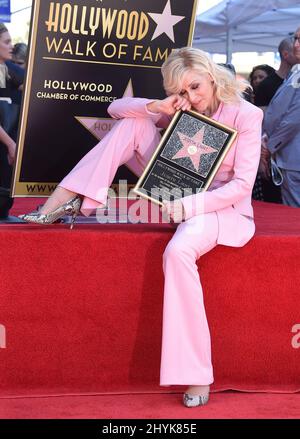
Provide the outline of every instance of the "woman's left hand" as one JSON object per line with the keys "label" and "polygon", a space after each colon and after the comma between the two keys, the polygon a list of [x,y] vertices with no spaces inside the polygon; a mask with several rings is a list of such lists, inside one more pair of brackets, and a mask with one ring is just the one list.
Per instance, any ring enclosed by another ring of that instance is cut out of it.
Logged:
{"label": "woman's left hand", "polygon": [[177,200],[169,202],[167,201],[163,201],[163,203],[162,212],[166,212],[169,216],[172,221],[176,223],[179,223],[183,221],[185,212],[184,211],[184,207],[180,199]]}
{"label": "woman's left hand", "polygon": [[16,143],[13,141],[12,141],[7,144],[7,154],[9,165],[11,165],[11,167],[14,163],[16,155]]}

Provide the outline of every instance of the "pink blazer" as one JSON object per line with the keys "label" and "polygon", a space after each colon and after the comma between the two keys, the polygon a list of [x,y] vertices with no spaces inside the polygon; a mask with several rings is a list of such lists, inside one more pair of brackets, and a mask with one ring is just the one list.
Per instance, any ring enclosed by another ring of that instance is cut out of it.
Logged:
{"label": "pink blazer", "polygon": [[[222,163],[208,191],[182,198],[186,220],[203,213],[216,212],[219,224],[218,244],[239,247],[247,243],[255,233],[255,225],[253,219],[253,210],[251,202],[252,189],[255,181],[260,157],[261,145],[261,130],[263,115],[262,110],[242,99],[238,104],[227,104],[221,103],[217,111],[212,118],[238,130],[238,135]],[[136,117],[150,117],[158,127],[166,127],[169,122],[168,117],[148,112],[146,105],[153,100],[138,98],[125,98],[114,101],[107,110],[113,118]]]}

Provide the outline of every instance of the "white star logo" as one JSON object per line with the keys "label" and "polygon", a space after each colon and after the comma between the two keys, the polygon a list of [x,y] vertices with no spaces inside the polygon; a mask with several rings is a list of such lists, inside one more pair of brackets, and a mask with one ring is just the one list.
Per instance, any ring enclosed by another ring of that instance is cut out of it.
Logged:
{"label": "white star logo", "polygon": [[[79,122],[99,140],[101,140],[111,129],[117,121],[116,119],[108,118],[91,117],[87,117],[75,116],[78,122]],[[133,97],[134,95],[132,83],[131,78],[128,83],[124,93],[122,97]]]}
{"label": "white star logo", "polygon": [[171,11],[170,0],[168,0],[163,12],[161,14],[153,13],[148,13],[152,19],[156,22],[157,26],[153,35],[151,41],[155,39],[159,36],[164,33],[175,43],[174,32],[173,27],[179,22],[185,18],[185,16],[180,16],[172,15]]}

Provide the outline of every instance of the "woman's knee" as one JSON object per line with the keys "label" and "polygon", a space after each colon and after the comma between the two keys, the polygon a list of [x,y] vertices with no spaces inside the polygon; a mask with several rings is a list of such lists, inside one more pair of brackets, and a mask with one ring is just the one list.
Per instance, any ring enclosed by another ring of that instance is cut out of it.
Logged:
{"label": "woman's knee", "polygon": [[193,250],[194,249],[188,248],[188,246],[181,240],[171,239],[166,247],[164,252],[163,255],[163,259],[164,265],[166,262],[173,261],[182,260],[188,258],[195,260],[196,260],[196,256]]}
{"label": "woman's knee", "polygon": [[151,129],[153,129],[158,130],[158,129],[155,124],[152,120],[151,118],[135,117],[126,117],[116,121],[116,124],[120,124],[125,125],[127,124],[134,125],[137,127],[151,127]]}
{"label": "woman's knee", "polygon": [[149,139],[151,140],[155,138],[159,138],[159,130],[154,123],[150,118],[135,117],[135,118],[126,117],[117,121],[111,131],[119,135],[119,131],[122,131],[131,137],[134,138],[137,143],[142,139]]}
{"label": "woman's knee", "polygon": [[200,234],[194,240],[187,239],[187,236],[182,237],[181,236],[179,240],[175,235],[168,244],[164,252],[163,257],[164,265],[167,261],[184,260],[189,260],[189,262],[194,262],[198,260],[201,256],[208,252],[212,249],[217,245],[217,241],[215,237],[210,239],[204,234]]}
{"label": "woman's knee", "polygon": [[152,120],[151,118],[143,118],[139,117],[141,118],[136,118],[136,130],[143,136],[147,135],[151,135],[153,136],[160,132],[158,128]]}

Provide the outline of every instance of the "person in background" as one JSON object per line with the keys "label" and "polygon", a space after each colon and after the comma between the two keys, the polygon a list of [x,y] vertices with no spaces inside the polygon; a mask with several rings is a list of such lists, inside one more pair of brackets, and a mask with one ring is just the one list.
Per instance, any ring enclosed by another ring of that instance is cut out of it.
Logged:
{"label": "person in background", "polygon": [[297,63],[297,61],[293,53],[293,42],[291,36],[282,40],[279,45],[278,50],[280,58],[280,63],[279,68],[270,74],[263,80],[257,84],[254,100],[254,104],[259,107],[264,111],[269,104],[274,95],[277,90],[281,85],[293,66]]}
{"label": "person in background", "polygon": [[266,64],[262,64],[254,67],[253,68],[249,76],[249,81],[252,89],[249,93],[249,99],[251,103],[255,103],[255,95],[258,87],[261,82],[271,74],[275,72],[274,68]]}
{"label": "person in background", "polygon": [[236,76],[236,70],[233,64],[231,63],[218,63],[218,65],[219,65],[226,68],[231,72],[232,72],[233,75]]}
{"label": "person in background", "polygon": [[[183,398],[183,404],[187,407],[202,406],[209,401],[210,385],[214,382],[211,355],[210,333],[205,311],[202,287],[196,261],[219,244],[242,248],[252,237],[255,230],[251,200],[251,194],[260,158],[262,111],[242,98],[245,84],[237,80],[231,72],[213,62],[207,53],[195,48],[185,47],[180,49],[175,49],[161,67],[167,97],[163,99],[125,98],[115,100],[108,108],[109,114],[118,121],[111,130],[75,167],[61,182],[39,212],[32,212],[20,216],[24,221],[37,224],[50,224],[66,214],[72,216],[74,222],[79,210],[88,215],[93,209],[107,205],[108,190],[119,166],[129,161],[136,164],[140,174],[151,158],[160,140],[159,127],[166,128],[177,110],[194,110],[237,130],[238,135],[221,165],[208,191],[199,193],[163,203],[163,209],[175,223],[180,222],[164,253],[163,267],[165,278],[160,386],[182,385],[187,386]],[[189,152],[190,156],[201,151],[201,145],[196,144]]]}
{"label": "person in background", "polygon": [[[24,73],[17,75],[10,71],[9,65],[7,65],[12,59],[13,46],[10,34],[4,24],[0,22],[0,222],[15,222],[19,219],[9,216],[9,211],[13,203],[13,199],[9,196],[12,176],[12,172],[16,151],[16,142],[18,125],[20,97],[21,92],[19,89],[24,78]],[[14,66],[18,69],[24,70],[17,66]]]}
{"label": "person in background", "polygon": [[293,54],[297,62],[291,69],[290,73],[273,97],[265,113],[263,127],[264,135],[263,137],[265,145],[268,149],[272,157],[273,162],[272,167],[274,178],[278,180],[278,184],[281,184],[281,193],[283,204],[295,207],[300,207],[300,125],[299,121],[300,109],[300,26],[296,31],[293,37]]}
{"label": "person in background", "polygon": [[[264,79],[257,87],[254,100],[254,104],[259,107],[265,112],[269,104],[277,90],[280,87],[292,68],[297,62],[293,52],[293,42],[291,36],[282,40],[278,46],[278,50],[280,57],[280,67]],[[271,177],[271,172],[270,153],[266,147],[262,144],[261,158],[259,168],[260,189],[261,189],[260,199],[267,202],[282,203],[280,187],[275,185]]]}
{"label": "person in background", "polygon": [[16,64],[9,60],[5,63],[8,69],[8,79],[6,82],[6,86],[1,92],[0,88],[0,95],[6,95],[11,97],[13,103],[18,104],[20,107],[23,93],[23,85],[25,74],[24,68]]}
{"label": "person in background", "polygon": [[14,46],[12,54],[12,62],[20,67],[21,67],[24,69],[26,68],[27,54],[27,45],[24,43],[16,43]]}

